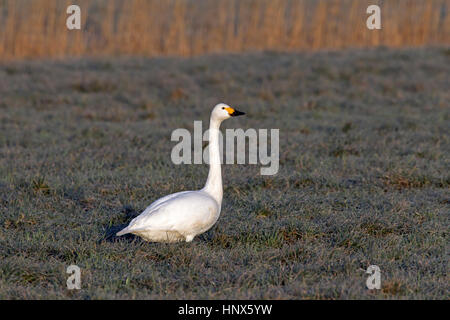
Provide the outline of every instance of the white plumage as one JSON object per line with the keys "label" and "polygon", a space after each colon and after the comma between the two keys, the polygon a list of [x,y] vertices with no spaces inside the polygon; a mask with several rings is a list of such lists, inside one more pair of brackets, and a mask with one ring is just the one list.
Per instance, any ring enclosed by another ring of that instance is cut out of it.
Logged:
{"label": "white plumage", "polygon": [[245,114],[221,103],[215,106],[211,114],[209,136],[209,150],[210,168],[208,178],[204,188],[197,191],[184,191],[168,195],[155,201],[142,212],[139,216],[132,220],[128,226],[116,234],[119,236],[130,233],[140,236],[146,240],[156,242],[170,242],[185,241],[190,242],[195,236],[204,232],[211,228],[216,222],[220,215],[223,192],[222,185],[219,143],[219,128],[222,121],[234,116]]}

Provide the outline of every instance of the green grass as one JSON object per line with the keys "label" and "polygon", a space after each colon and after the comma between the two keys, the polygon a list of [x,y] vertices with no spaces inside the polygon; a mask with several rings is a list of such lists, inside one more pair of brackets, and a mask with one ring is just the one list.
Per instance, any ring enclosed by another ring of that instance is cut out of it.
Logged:
{"label": "green grass", "polygon": [[[447,47],[415,50],[363,50],[309,54],[258,53],[241,55],[214,55],[190,59],[168,58],[148,59],[134,58],[23,62],[0,66],[0,298],[7,299],[135,299],[199,298],[366,299],[449,299],[448,268],[450,116],[449,73],[450,60]],[[201,188],[206,179],[208,167],[204,165],[173,165],[170,159],[172,130],[179,128],[193,129],[193,120],[202,120],[205,128],[213,104],[222,101],[246,112],[247,116],[224,123],[224,128],[280,128],[280,172],[274,176],[260,176],[258,165],[224,165],[224,198],[221,217],[213,228],[190,243],[165,244],[147,243],[134,236],[115,238],[114,233],[157,198],[172,192]],[[73,263],[82,269],[82,290],[67,291],[65,270]],[[373,263],[381,268],[382,290],[367,290],[365,269]]]}

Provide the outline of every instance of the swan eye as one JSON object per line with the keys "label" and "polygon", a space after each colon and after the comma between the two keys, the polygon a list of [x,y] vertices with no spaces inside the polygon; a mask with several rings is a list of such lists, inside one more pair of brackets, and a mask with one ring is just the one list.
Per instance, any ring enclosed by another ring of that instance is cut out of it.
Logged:
{"label": "swan eye", "polygon": [[226,107],[222,107],[223,111],[225,108]]}

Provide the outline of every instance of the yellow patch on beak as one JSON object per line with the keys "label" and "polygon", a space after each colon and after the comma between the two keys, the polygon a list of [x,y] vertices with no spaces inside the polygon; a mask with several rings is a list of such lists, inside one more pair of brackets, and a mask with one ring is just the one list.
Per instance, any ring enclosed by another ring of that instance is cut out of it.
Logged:
{"label": "yellow patch on beak", "polygon": [[230,115],[234,113],[236,111],[234,109],[230,107],[226,107],[225,109],[229,114]]}

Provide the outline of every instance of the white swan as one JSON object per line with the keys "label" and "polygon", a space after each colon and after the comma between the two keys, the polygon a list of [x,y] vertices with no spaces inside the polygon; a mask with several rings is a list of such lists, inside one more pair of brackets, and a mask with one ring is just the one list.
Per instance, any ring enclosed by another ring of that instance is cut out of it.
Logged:
{"label": "white swan", "polygon": [[130,233],[140,236],[146,240],[156,242],[171,242],[184,241],[188,242],[192,241],[195,236],[204,232],[211,228],[219,218],[223,194],[222,184],[221,167],[219,144],[219,128],[222,121],[234,116],[244,115],[244,113],[234,109],[225,104],[221,103],[213,108],[210,119],[209,142],[209,153],[210,165],[209,174],[205,185],[203,189],[196,191],[187,191],[171,194],[157,200],[148,207],[137,217],[131,221],[129,225],[116,235],[119,236]]}

